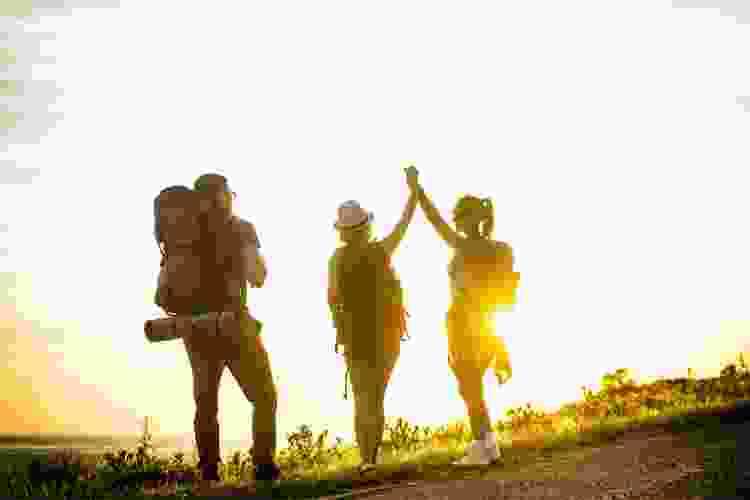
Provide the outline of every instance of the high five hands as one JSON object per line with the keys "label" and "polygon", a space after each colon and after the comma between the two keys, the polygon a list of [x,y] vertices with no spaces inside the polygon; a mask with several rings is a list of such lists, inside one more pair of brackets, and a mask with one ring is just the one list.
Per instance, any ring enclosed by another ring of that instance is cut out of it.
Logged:
{"label": "high five hands", "polygon": [[407,183],[411,191],[415,191],[419,188],[418,175],[418,171],[414,165],[412,165],[405,169]]}

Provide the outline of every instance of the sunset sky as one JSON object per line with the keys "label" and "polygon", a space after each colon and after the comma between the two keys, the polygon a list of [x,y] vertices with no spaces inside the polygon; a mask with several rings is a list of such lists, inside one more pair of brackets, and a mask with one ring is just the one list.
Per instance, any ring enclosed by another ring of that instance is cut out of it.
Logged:
{"label": "sunset sky", "polygon": [[[9,347],[1,359],[0,433],[54,432],[134,434],[143,415],[158,416],[160,432],[191,435],[193,422],[192,376],[182,341],[148,344],[142,323],[161,314],[152,301],[160,257],[152,233],[152,201],[161,188],[214,171],[226,175],[237,194],[236,213],[256,225],[270,273],[264,289],[250,291],[250,310],[265,323],[264,337],[279,391],[279,445],[302,423],[351,440],[353,402],[343,400],[344,362],[333,351],[334,332],[326,303],[326,264],[338,241],[332,226],[339,203],[353,198],[375,213],[375,234],[385,237],[399,218],[408,194],[402,169],[415,160],[423,186],[445,216],[462,193],[493,197],[496,208],[496,238],[512,244],[521,278],[516,312],[498,317],[498,334],[506,337],[515,377],[502,391],[488,382],[486,392],[494,420],[510,406],[529,402],[548,409],[581,397],[581,385],[596,385],[604,372],[627,366],[639,377],[686,376],[688,366],[707,377],[750,346],[750,243],[747,171],[750,164],[750,78],[746,50],[750,43],[750,13],[736,3],[711,10],[699,1],[561,2],[194,2],[123,0],[110,8],[36,12],[33,19],[1,18],[11,36],[4,42],[7,79],[21,80],[23,95],[0,98],[10,111],[24,113],[4,141],[0,177],[0,330]],[[405,343],[386,400],[386,415],[426,424],[442,424],[465,414],[448,366],[443,322],[448,303],[448,251],[419,210],[394,260],[406,290],[412,339]],[[249,444],[251,409],[227,369],[219,392],[222,439]]]}

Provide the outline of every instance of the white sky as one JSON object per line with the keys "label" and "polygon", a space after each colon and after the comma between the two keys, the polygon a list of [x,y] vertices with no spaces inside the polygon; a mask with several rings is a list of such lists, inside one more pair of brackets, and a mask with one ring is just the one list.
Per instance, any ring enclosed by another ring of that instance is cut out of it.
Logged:
{"label": "white sky", "polygon": [[[745,62],[750,30],[724,11],[673,8],[669,1],[493,2],[210,2],[123,0],[118,9],[77,9],[72,16],[44,17],[37,29],[56,33],[41,51],[57,60],[34,71],[34,78],[51,80],[65,92],[50,109],[65,115],[44,139],[8,148],[18,168],[39,169],[31,184],[13,183],[6,163],[0,200],[6,257],[0,256],[0,270],[15,273],[16,287],[7,295],[19,323],[33,323],[34,345],[14,358],[32,381],[46,347],[56,353],[57,373],[42,386],[51,389],[63,372],[130,415],[157,415],[165,433],[192,433],[193,409],[191,371],[181,342],[150,344],[143,337],[143,322],[160,314],[152,302],[159,257],[152,235],[152,199],[165,185],[188,184],[208,170],[224,173],[239,196],[235,211],[256,225],[271,272],[265,289],[251,292],[251,308],[266,325],[265,339],[280,392],[279,442],[301,423],[350,439],[352,402],[342,400],[344,365],[331,351],[334,335],[325,301],[326,263],[337,242],[331,226],[338,203],[353,197],[376,214],[376,233],[383,237],[396,223],[408,195],[401,168],[414,159],[424,187],[445,215],[462,192],[494,197],[496,207],[496,237],[513,244],[522,281],[517,312],[498,322],[511,351],[515,378],[502,392],[488,383],[486,391],[495,420],[509,405],[530,402],[551,408],[580,397],[582,384],[596,384],[604,372],[627,366],[644,376],[683,376],[689,365],[708,376],[749,345],[750,263],[745,200],[750,120],[739,99],[750,92],[750,72]],[[447,250],[419,211],[394,261],[408,294],[412,340],[406,343],[386,400],[386,414],[435,425],[464,415],[447,363],[443,320],[448,301]],[[251,409],[227,369],[219,392],[222,439],[248,443]],[[48,407],[56,424],[119,433],[134,432],[125,416],[107,428],[99,417],[64,401]]]}

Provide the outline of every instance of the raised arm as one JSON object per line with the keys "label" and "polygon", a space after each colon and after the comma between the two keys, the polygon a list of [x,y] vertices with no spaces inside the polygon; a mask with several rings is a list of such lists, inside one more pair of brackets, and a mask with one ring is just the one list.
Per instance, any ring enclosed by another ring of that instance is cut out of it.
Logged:
{"label": "raised arm", "polygon": [[461,245],[463,238],[447,224],[424,191],[420,185],[417,189],[419,204],[428,220],[435,229],[438,234],[447,244],[453,248],[457,248]]}
{"label": "raised arm", "polygon": [[396,226],[393,230],[386,238],[382,240],[382,245],[388,255],[391,256],[398,247],[403,238],[416,210],[417,202],[417,196],[415,190],[411,190],[410,195],[407,201],[401,217]]}

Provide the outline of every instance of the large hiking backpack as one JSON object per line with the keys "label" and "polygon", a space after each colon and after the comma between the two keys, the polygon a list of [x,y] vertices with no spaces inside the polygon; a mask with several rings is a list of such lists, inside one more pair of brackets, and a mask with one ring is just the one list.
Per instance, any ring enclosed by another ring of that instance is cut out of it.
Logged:
{"label": "large hiking backpack", "polygon": [[211,201],[200,193],[181,186],[175,186],[161,191],[154,201],[155,221],[155,234],[162,253],[161,270],[155,301],[168,315],[192,315],[196,310],[225,311],[237,309],[240,290],[234,290],[237,286],[234,270],[239,260],[238,247],[231,238],[231,231],[224,231],[215,224],[216,209]]}
{"label": "large hiking backpack", "polygon": [[337,304],[339,308],[337,324],[341,341],[350,351],[354,358],[369,358],[386,350],[396,349],[399,342],[405,338],[406,331],[403,288],[388,255],[378,241],[363,245],[348,245],[338,250],[336,259],[337,293]]}
{"label": "large hiking backpack", "polygon": [[456,263],[457,267],[462,270],[459,286],[464,298],[470,303],[476,305],[487,311],[509,310],[515,303],[516,294],[519,278],[518,272],[514,272],[514,261],[511,247],[507,243],[488,240],[487,244],[477,245],[462,252]]}

